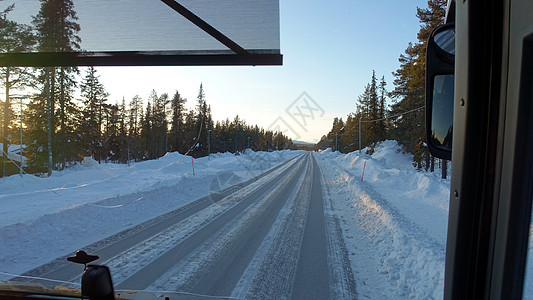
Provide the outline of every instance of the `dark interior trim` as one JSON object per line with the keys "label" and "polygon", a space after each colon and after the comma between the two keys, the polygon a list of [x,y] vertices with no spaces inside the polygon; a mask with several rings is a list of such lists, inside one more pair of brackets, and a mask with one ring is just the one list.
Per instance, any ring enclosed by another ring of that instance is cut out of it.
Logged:
{"label": "dark interior trim", "polygon": [[[455,86],[455,95],[466,103],[458,109],[464,113],[454,115],[454,127],[463,126],[464,130],[454,131],[452,188],[446,260],[445,281],[445,299],[487,299],[490,295],[490,282],[493,258],[493,240],[496,233],[494,221],[497,216],[497,188],[498,149],[500,118],[500,103],[504,9],[502,1],[489,0],[463,2],[458,5],[458,17],[467,17],[466,23],[463,19],[455,30],[463,33],[457,36],[456,73],[458,80],[467,80]],[[461,181],[454,181],[454,173]]]}
{"label": "dark interior trim", "polygon": [[514,148],[513,179],[508,211],[509,217],[506,226],[507,241],[502,282],[502,297],[509,297],[509,299],[521,299],[522,297],[528,248],[529,230],[531,222],[531,216],[533,192],[533,156],[531,152],[533,145],[533,41],[533,34],[525,37],[523,43],[519,97],[516,138]]}
{"label": "dark interior trim", "polygon": [[0,67],[16,66],[27,67],[79,66],[245,66],[274,65],[282,65],[282,55],[273,51],[256,51],[261,53],[236,54],[225,51],[214,52],[200,51],[189,53],[181,51],[148,51],[144,52],[132,51],[113,51],[111,52],[85,52],[15,53],[8,53],[0,54]]}

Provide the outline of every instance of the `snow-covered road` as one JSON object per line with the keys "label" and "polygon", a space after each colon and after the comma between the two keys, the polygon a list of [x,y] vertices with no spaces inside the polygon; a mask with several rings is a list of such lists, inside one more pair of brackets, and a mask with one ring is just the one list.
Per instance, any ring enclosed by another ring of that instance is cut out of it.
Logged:
{"label": "snow-covered road", "polygon": [[[174,291],[205,295],[252,299],[279,298],[354,299],[357,293],[350,264],[340,231],[335,226],[338,222],[333,214],[325,215],[322,186],[324,181],[319,167],[311,152],[290,160],[252,179],[195,201],[185,206],[88,246],[84,249],[101,257],[96,262],[110,267],[115,285],[118,290]],[[26,275],[79,283],[82,267],[65,262],[64,257],[30,271]],[[159,195],[165,195],[165,191],[160,189]]]}
{"label": "snow-covered road", "polygon": [[[11,176],[0,180],[0,280],[11,279],[15,273],[59,279],[79,284],[82,267],[66,263],[65,257],[80,248],[101,256],[99,262],[109,266],[118,288],[188,292],[242,299],[266,298],[405,299],[441,299],[443,295],[445,253],[450,181],[430,172],[418,171],[412,166],[412,157],[404,153],[395,141],[384,141],[371,155],[355,152],[343,154],[329,150],[306,154],[302,151],[248,152],[239,155],[217,154],[194,161],[196,174],[192,175],[191,158],[173,152],[158,160],[142,162],[130,165],[95,164],[58,172],[49,178]],[[533,287],[532,280],[526,279],[524,298],[529,299]],[[530,258],[527,265],[529,279],[533,269]]]}

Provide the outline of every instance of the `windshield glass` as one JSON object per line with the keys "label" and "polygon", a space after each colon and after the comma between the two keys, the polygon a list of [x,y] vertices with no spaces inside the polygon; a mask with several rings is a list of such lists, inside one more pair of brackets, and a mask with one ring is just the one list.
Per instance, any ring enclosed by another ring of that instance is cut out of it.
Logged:
{"label": "windshield glass", "polygon": [[[159,296],[165,292],[244,299],[355,299],[442,298],[451,164],[431,156],[424,141],[424,56],[427,37],[444,19],[446,1],[331,2],[305,1],[176,1],[251,54],[282,53],[283,66],[95,67],[82,66],[0,67],[0,94],[0,280],[22,282],[79,289],[84,265],[66,261],[80,249],[99,258],[89,263],[109,266],[115,291],[147,291]],[[235,54],[226,45],[170,8],[167,1],[144,1],[0,0],[0,53],[76,53],[122,51],[157,55],[172,50],[202,61],[207,53]]]}

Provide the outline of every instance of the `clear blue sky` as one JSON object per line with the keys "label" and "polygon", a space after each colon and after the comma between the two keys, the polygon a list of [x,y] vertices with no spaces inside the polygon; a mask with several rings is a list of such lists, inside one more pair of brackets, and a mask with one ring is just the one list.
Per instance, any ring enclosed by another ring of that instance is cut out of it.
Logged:
{"label": "clear blue sky", "polygon": [[[427,2],[422,0],[324,1],[280,0],[281,51],[284,56],[284,66],[241,67],[184,67],[98,68],[101,79],[110,95],[110,102],[121,101],[124,96],[128,102],[136,93],[146,101],[151,90],[155,89],[158,94],[167,93],[171,95],[177,90],[187,99],[190,107],[194,106],[200,83],[203,83],[207,101],[211,105],[214,120],[233,119],[237,114],[249,124],[256,124],[267,128],[279,122],[280,118],[294,130],[285,133],[293,138],[305,141],[316,142],[329,131],[334,117],[344,117],[355,110],[355,103],[374,70],[378,77],[385,76],[389,90],[393,88],[393,77],[391,73],[399,67],[398,58],[410,42],[415,42],[419,26],[415,7],[427,7]],[[322,117],[308,120],[304,127],[298,126],[285,111],[304,91],[325,111]]]}

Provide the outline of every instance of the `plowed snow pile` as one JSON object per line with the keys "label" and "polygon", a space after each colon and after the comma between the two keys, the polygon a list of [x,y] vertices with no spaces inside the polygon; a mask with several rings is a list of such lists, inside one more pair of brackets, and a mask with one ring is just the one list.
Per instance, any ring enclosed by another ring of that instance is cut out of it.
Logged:
{"label": "plowed snow pile", "polygon": [[320,152],[316,156],[330,190],[329,196],[339,217],[345,240],[348,248],[360,298],[381,299],[415,298],[420,299],[441,299],[443,294],[444,269],[450,179],[440,179],[440,169],[433,173],[416,171],[412,164],[412,157],[403,153],[395,141],[385,141],[378,146],[372,155],[356,153],[342,154],[328,150]]}

